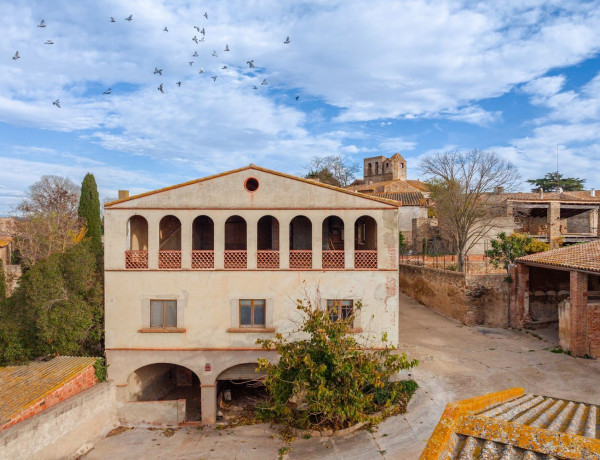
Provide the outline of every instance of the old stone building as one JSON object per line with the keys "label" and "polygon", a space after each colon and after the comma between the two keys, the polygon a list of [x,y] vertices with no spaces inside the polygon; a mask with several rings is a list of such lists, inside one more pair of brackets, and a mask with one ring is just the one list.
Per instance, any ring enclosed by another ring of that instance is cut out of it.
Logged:
{"label": "old stone building", "polygon": [[427,219],[429,202],[427,185],[420,181],[407,179],[407,162],[398,152],[388,158],[381,156],[371,157],[363,159],[363,179],[357,179],[347,189],[374,196],[399,202],[398,216],[399,220],[399,230],[403,235],[407,248],[413,248],[413,219]]}
{"label": "old stone building", "polygon": [[[355,333],[374,347],[381,346],[381,333],[386,333],[392,344],[398,342],[398,203],[252,166],[131,197],[124,192],[119,200],[105,205],[105,303],[106,349],[109,377],[116,382],[120,418],[131,421],[159,422],[166,416],[176,420],[183,411],[185,420],[215,421],[218,394],[225,382],[256,378],[256,358],[276,359],[275,352],[262,350],[255,340],[293,331],[299,319],[294,300],[307,297],[330,310],[333,319],[347,316],[360,300],[364,306],[354,322]],[[176,401],[186,399],[185,409]]]}

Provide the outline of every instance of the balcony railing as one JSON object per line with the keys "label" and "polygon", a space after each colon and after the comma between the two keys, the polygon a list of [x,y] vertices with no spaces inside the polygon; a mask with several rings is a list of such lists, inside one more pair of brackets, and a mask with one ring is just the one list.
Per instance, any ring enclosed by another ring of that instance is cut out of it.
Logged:
{"label": "balcony railing", "polygon": [[257,250],[257,269],[278,269],[280,265],[279,260],[279,250]]}
{"label": "balcony railing", "polygon": [[345,265],[345,250],[324,250],[322,253],[322,269],[344,269]]}
{"label": "balcony railing", "polygon": [[224,269],[247,269],[247,250],[225,250],[224,255]]}
{"label": "balcony railing", "polygon": [[127,250],[125,253],[125,268],[131,270],[148,269],[148,250]]}
{"label": "balcony railing", "polygon": [[377,269],[377,250],[355,250],[354,259],[354,265],[355,269]]}
{"label": "balcony railing", "polygon": [[290,250],[289,257],[289,265],[290,269],[312,269],[312,250]]}
{"label": "balcony railing", "polygon": [[214,269],[214,250],[192,250],[192,269]]}
{"label": "balcony railing", "polygon": [[164,270],[181,270],[181,250],[159,250],[158,256],[158,268]]}

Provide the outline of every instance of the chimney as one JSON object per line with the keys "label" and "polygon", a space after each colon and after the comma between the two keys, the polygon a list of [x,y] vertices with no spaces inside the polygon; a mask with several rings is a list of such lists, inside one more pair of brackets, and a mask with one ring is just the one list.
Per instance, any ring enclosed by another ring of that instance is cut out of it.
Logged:
{"label": "chimney", "polygon": [[499,195],[500,194],[504,193],[504,187],[500,186],[498,186],[494,188],[494,193]]}
{"label": "chimney", "polygon": [[544,198],[544,193],[543,188],[540,187],[539,190],[539,198],[542,199]]}
{"label": "chimney", "polygon": [[590,191],[590,196],[594,197],[596,196],[596,192],[594,188],[593,187]]}
{"label": "chimney", "polygon": [[121,200],[129,198],[129,191],[127,190],[119,190],[118,193],[118,199]]}

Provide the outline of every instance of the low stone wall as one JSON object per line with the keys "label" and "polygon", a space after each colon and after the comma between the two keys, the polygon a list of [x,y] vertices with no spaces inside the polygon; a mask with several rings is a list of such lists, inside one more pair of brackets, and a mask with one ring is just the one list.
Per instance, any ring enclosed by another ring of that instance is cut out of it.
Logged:
{"label": "low stone wall", "polygon": [[9,458],[13,460],[34,458],[39,459],[77,458],[88,450],[118,423],[116,411],[116,395],[114,383],[110,382],[106,382],[96,385],[22,422],[8,428],[0,433],[0,458]]}
{"label": "low stone wall", "polygon": [[151,401],[130,401],[118,403],[117,409],[119,422],[123,424],[134,425],[143,424],[167,426],[176,426],[185,421],[186,403],[185,399],[177,400]]}
{"label": "low stone wall", "polygon": [[492,274],[480,275],[459,273],[451,271],[404,264],[400,264],[399,269],[399,286],[401,291],[423,304],[436,310],[467,325],[483,325],[497,327],[508,327],[508,311],[509,285],[505,282],[506,274]]}

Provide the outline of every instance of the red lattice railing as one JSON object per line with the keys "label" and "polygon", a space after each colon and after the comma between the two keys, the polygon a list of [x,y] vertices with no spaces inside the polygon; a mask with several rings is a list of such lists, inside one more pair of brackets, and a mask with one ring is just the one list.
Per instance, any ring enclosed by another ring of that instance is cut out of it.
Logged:
{"label": "red lattice railing", "polygon": [[125,269],[148,269],[148,250],[127,250],[125,253]]}
{"label": "red lattice railing", "polygon": [[354,267],[357,269],[377,269],[377,250],[356,250],[354,256]]}
{"label": "red lattice railing", "polygon": [[289,265],[290,269],[312,269],[312,250],[290,250],[289,257]]}
{"label": "red lattice railing", "polygon": [[224,269],[247,269],[247,250],[225,250],[224,255]]}
{"label": "red lattice railing", "polygon": [[192,269],[214,269],[214,250],[192,250]]}
{"label": "red lattice railing", "polygon": [[324,250],[322,253],[322,269],[344,269],[345,265],[345,250]]}
{"label": "red lattice railing", "polygon": [[275,269],[279,268],[279,250],[257,250],[257,269]]}
{"label": "red lattice railing", "polygon": [[159,250],[158,256],[158,268],[165,270],[181,270],[181,250]]}

